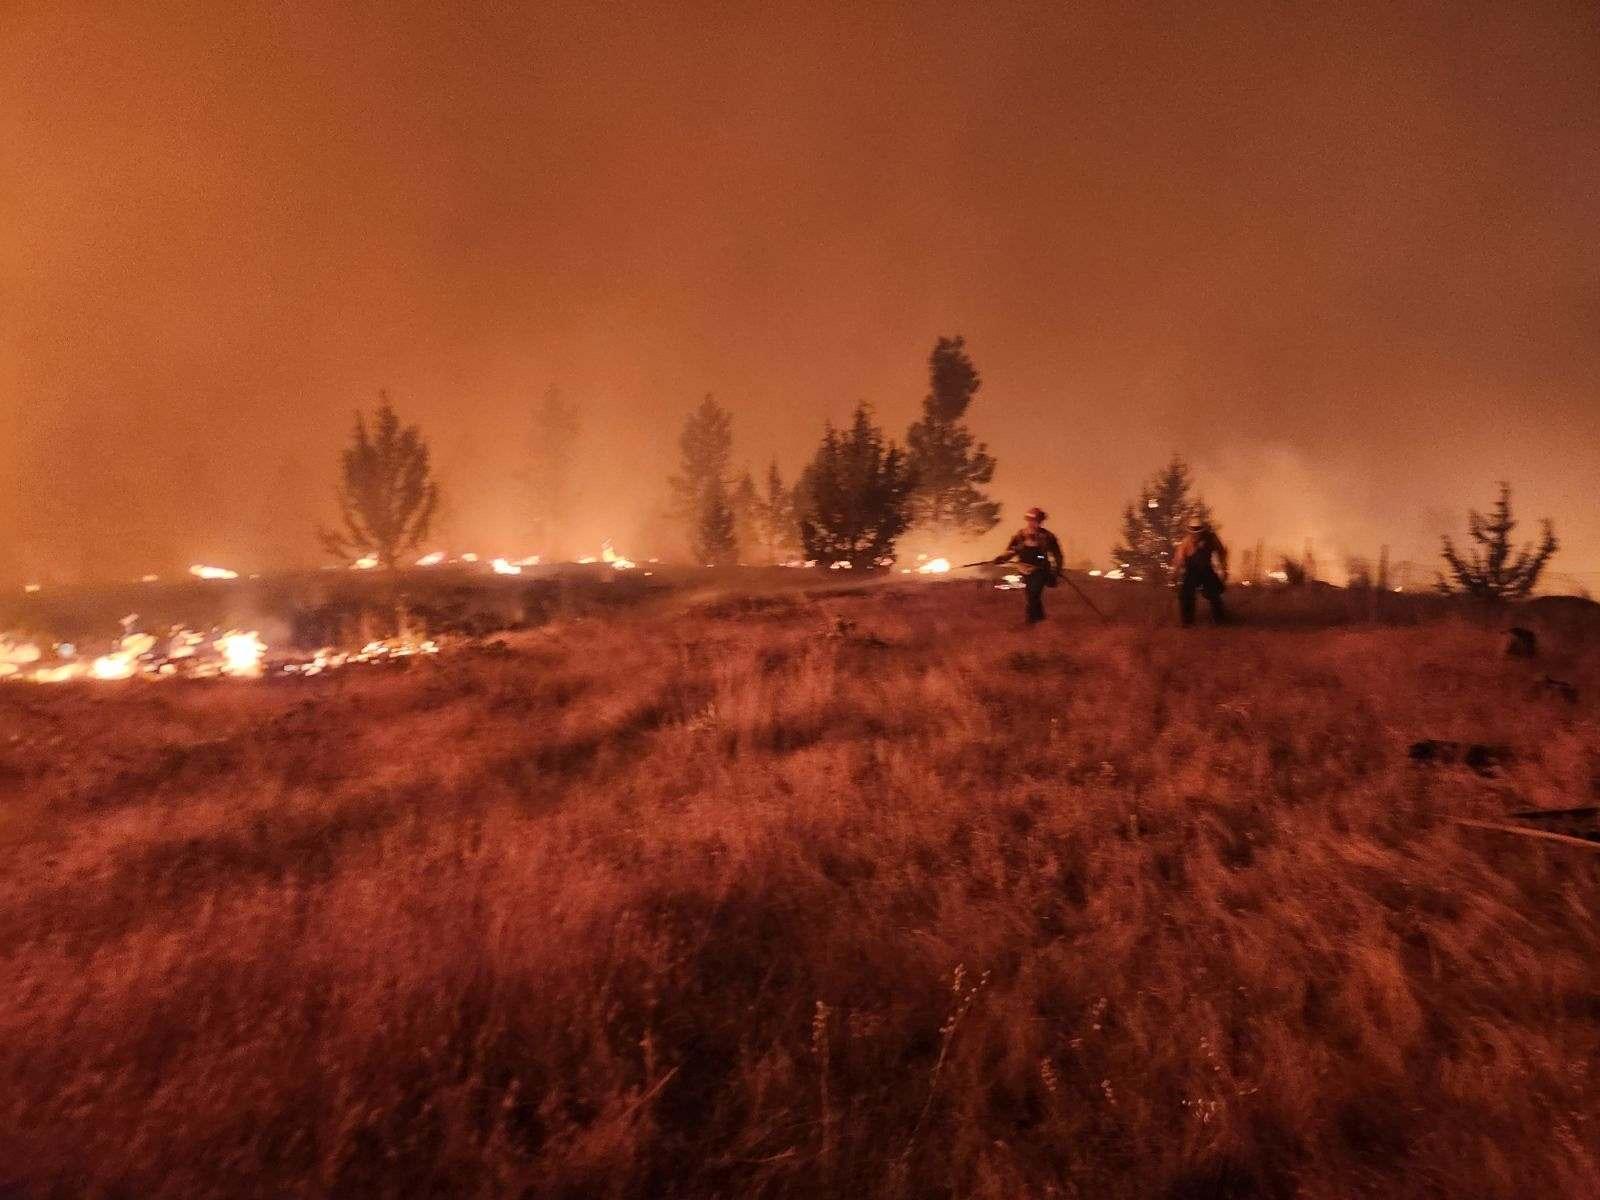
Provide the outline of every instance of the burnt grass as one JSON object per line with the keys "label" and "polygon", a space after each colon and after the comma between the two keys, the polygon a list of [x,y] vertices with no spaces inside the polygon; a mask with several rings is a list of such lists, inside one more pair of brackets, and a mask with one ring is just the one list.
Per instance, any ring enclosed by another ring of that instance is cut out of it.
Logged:
{"label": "burnt grass", "polygon": [[[1600,1192],[1600,851],[1456,824],[1531,808],[1578,808],[1600,797],[1600,649],[1526,662],[1503,657],[1498,630],[1441,614],[1321,625],[1303,597],[1289,619],[1183,632],[1133,611],[1103,624],[1057,597],[1051,623],[1023,631],[1017,598],[970,586],[939,585],[694,599],[551,618],[489,650],[448,652],[400,671],[354,669],[289,684],[182,681],[0,688],[0,940],[8,1002],[0,1008],[0,1195],[24,1197],[377,1196],[502,1197],[1588,1197]],[[1412,760],[1406,748],[1427,739],[1507,748],[1495,771]],[[1573,684],[1576,701],[1531,686],[1550,672]]]}

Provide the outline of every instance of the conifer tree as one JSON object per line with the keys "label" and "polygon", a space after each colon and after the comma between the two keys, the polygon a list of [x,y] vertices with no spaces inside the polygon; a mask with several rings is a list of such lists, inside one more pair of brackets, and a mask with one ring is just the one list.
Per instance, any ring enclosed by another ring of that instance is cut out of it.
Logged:
{"label": "conifer tree", "polygon": [[753,561],[759,554],[763,541],[762,500],[750,471],[746,469],[740,473],[729,495],[729,501],[733,513],[735,530],[734,537],[739,561]]}
{"label": "conifer tree", "polygon": [[708,393],[699,406],[687,418],[679,439],[680,465],[678,473],[669,480],[673,515],[682,526],[697,560],[703,563],[714,560],[703,555],[705,529],[720,526],[721,514],[707,515],[708,498],[714,486],[719,491],[722,505],[732,508],[729,496],[732,437],[731,415]]}
{"label": "conifer tree", "polygon": [[769,464],[764,491],[760,503],[762,542],[767,562],[773,565],[788,557],[798,544],[798,534],[794,492],[784,482],[776,461]]}
{"label": "conifer tree", "polygon": [[706,565],[729,565],[737,561],[738,551],[735,511],[726,488],[720,478],[712,476],[702,490],[694,538],[694,550],[697,562]]}
{"label": "conifer tree", "polygon": [[909,427],[907,461],[916,482],[911,499],[912,525],[941,537],[976,537],[988,532],[998,523],[1000,507],[981,489],[992,481],[996,463],[983,443],[977,442],[963,421],[975,395],[981,387],[981,379],[965,348],[964,337],[939,338],[929,357],[930,390],[923,400],[923,416]]}
{"label": "conifer tree", "polygon": [[910,500],[914,479],[903,453],[873,422],[865,404],[858,406],[849,429],[841,432],[829,424],[813,459],[805,469],[796,490],[799,532],[805,556],[820,563],[848,562],[856,569],[871,569],[892,556],[896,540],[906,531],[910,520]]}
{"label": "conifer tree", "polygon": [[1453,578],[1439,577],[1437,588],[1444,593],[1459,593],[1492,600],[1509,600],[1523,598],[1531,592],[1549,561],[1560,547],[1550,519],[1542,520],[1542,533],[1537,546],[1526,544],[1514,550],[1512,535],[1518,524],[1512,516],[1510,485],[1502,481],[1499,496],[1490,515],[1486,516],[1474,510],[1469,512],[1468,533],[1474,545],[1464,553],[1458,551],[1450,536],[1444,534],[1442,554]]}
{"label": "conifer tree", "polygon": [[1191,470],[1181,456],[1174,456],[1170,462],[1147,481],[1138,498],[1125,507],[1122,519],[1122,541],[1111,550],[1115,564],[1129,576],[1164,584],[1170,580],[1172,556],[1178,541],[1184,536],[1189,521],[1196,516],[1210,524],[1211,510],[1200,497],[1192,495],[1193,482]]}
{"label": "conifer tree", "polygon": [[380,392],[380,404],[369,427],[366,417],[357,412],[350,446],[343,453],[338,491],[342,528],[321,531],[321,540],[329,553],[346,561],[373,555],[384,569],[393,569],[403,555],[415,550],[427,536],[438,504],[439,490],[432,476],[429,450],[417,426],[402,426],[386,392]]}

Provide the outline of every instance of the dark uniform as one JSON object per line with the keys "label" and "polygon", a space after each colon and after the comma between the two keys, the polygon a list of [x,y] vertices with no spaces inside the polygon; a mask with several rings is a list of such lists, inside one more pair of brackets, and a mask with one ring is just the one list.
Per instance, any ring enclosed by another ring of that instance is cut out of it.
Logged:
{"label": "dark uniform", "polygon": [[1208,525],[1197,530],[1192,528],[1179,544],[1173,562],[1173,570],[1179,581],[1180,618],[1184,626],[1193,626],[1197,605],[1197,592],[1204,595],[1210,605],[1214,623],[1221,623],[1227,619],[1223,604],[1224,578],[1227,571],[1227,550],[1216,534]]}
{"label": "dark uniform", "polygon": [[1026,620],[1030,625],[1044,619],[1042,596],[1044,588],[1055,586],[1064,562],[1058,538],[1041,525],[1020,529],[1011,539],[1005,552],[994,561],[1000,563],[1015,559],[1023,579],[1027,599]]}

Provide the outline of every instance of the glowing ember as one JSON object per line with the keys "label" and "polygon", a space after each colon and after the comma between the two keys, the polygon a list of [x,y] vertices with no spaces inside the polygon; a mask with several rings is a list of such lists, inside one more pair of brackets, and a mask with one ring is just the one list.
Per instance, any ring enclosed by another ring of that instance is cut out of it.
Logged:
{"label": "glowing ember", "polygon": [[847,560],[838,560],[830,563],[830,569],[835,570],[846,570],[853,569],[853,564]]}
{"label": "glowing ember", "polygon": [[24,584],[24,591],[29,594],[41,592],[41,585],[37,583]]}
{"label": "glowing ember", "polygon": [[630,560],[617,554],[614,550],[611,542],[607,540],[602,543],[601,560],[615,569],[620,570],[633,569],[636,564]]}
{"label": "glowing ember", "polygon": [[941,557],[932,559],[916,568],[918,574],[939,574],[948,573],[951,569],[951,563],[945,558]]}
{"label": "glowing ember", "polygon": [[376,555],[372,554],[367,554],[351,563],[351,569],[360,570],[367,570],[374,569],[379,565],[379,561]]}
{"label": "glowing ember", "polygon": [[1288,583],[1289,576],[1285,571],[1279,570],[1273,570],[1266,573],[1269,578],[1279,583]]}
{"label": "glowing ember", "polygon": [[445,561],[446,556],[443,551],[434,551],[417,559],[415,565],[421,567],[429,567],[437,565]]}
{"label": "glowing ember", "polygon": [[479,561],[479,556],[475,553],[466,553],[461,556],[461,561],[469,563],[475,563]]}
{"label": "glowing ember", "polygon": [[141,577],[141,582],[146,583],[154,583],[159,581],[159,576],[154,574],[146,574]]}
{"label": "glowing ember", "polygon": [[207,580],[233,580],[238,578],[237,572],[225,568],[196,564],[189,568],[190,574],[200,579]]}

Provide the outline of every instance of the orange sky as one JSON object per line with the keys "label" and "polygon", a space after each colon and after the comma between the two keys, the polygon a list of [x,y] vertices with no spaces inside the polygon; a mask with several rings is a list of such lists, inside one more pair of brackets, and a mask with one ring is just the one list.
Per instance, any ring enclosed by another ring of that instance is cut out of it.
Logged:
{"label": "orange sky", "polygon": [[313,560],[350,411],[384,388],[431,433],[450,502],[442,545],[521,552],[525,411],[552,382],[586,406],[581,536],[644,554],[678,422],[706,390],[735,411],[738,457],[797,469],[822,426],[866,398],[898,434],[917,409],[933,338],[963,332],[986,380],[972,422],[1001,460],[995,489],[1009,511],[1042,502],[1077,553],[1104,558],[1120,505],[1175,447],[1188,453],[1230,536],[1298,550],[1311,537],[1327,562],[1389,542],[1397,557],[1432,558],[1437,535],[1509,478],[1525,517],[1552,515],[1567,545],[1555,565],[1600,588],[1600,17],[1593,5],[1170,5],[1132,16],[1128,5],[436,5],[434,17],[400,18],[391,4],[80,5],[62,1],[0,8],[0,466],[0,579],[166,570],[205,558],[247,568]]}

